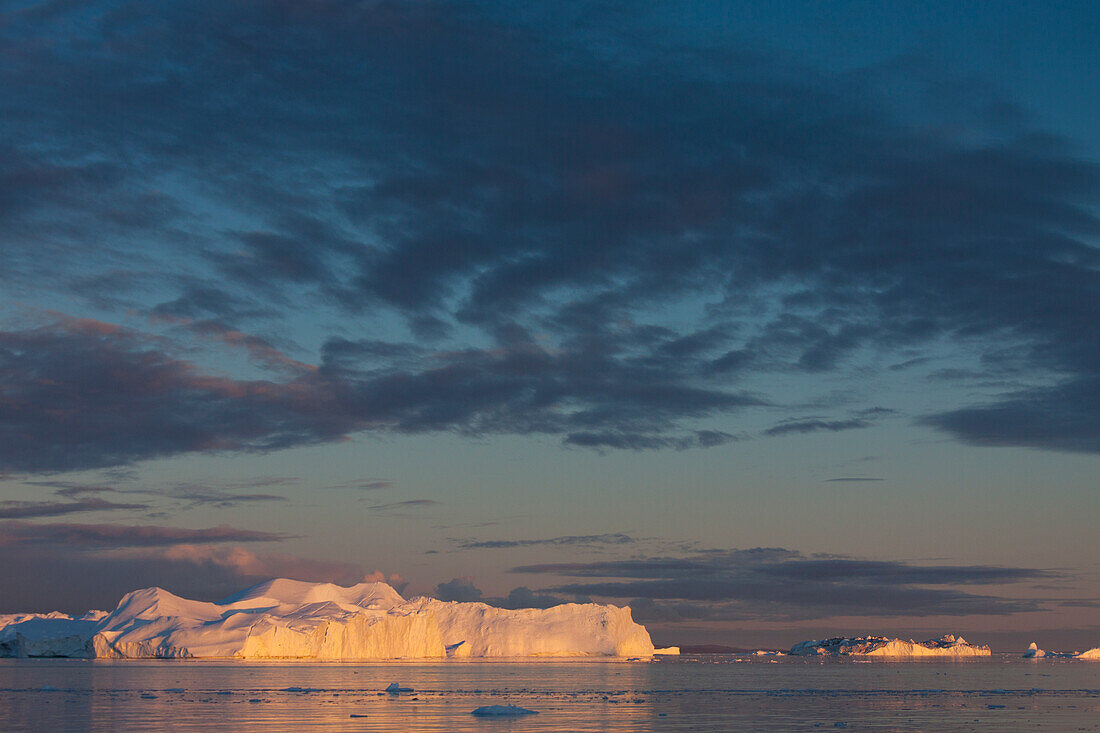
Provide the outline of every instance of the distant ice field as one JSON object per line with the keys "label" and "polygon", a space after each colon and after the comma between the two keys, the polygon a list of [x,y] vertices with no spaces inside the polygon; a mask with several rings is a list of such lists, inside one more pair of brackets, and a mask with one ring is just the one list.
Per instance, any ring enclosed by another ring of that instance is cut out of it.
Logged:
{"label": "distant ice field", "polygon": [[[652,663],[602,660],[350,664],[161,660],[96,661],[57,659],[0,659],[0,726],[6,731],[189,731],[212,730],[257,731],[763,731],[847,730],[902,731],[1001,731],[1005,730],[1100,731],[1100,663],[1066,659],[1032,659],[996,654],[989,658],[955,661],[878,661],[818,658],[763,658],[723,655],[655,659]],[[475,717],[471,711],[488,706],[516,706],[539,713],[516,717]],[[412,691],[386,693],[392,683]]]}

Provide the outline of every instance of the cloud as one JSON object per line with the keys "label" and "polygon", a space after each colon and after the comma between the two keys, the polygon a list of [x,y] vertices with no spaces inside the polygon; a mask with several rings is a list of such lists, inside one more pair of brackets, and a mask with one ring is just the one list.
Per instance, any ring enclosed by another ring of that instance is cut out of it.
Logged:
{"label": "cloud", "polygon": [[60,523],[48,524],[35,524],[17,521],[0,522],[0,545],[25,544],[63,545],[74,550],[89,548],[149,547],[234,542],[269,542],[287,540],[291,535],[242,529],[223,525],[204,529],[191,529],[149,525],[91,524]]}
{"label": "cloud", "polygon": [[[1100,448],[1095,406],[1100,347],[1082,336],[1099,320],[1098,166],[991,90],[914,56],[832,77],[750,49],[679,42],[654,10],[610,15],[538,1],[522,14],[491,2],[346,3],[330,0],[267,6],[207,0],[165,10],[99,0],[90,12],[62,2],[4,15],[2,41],[12,52],[0,75],[9,108],[0,155],[0,271],[5,286],[173,319],[189,335],[240,348],[275,381],[230,379],[117,333],[15,331],[0,337],[0,378],[11,388],[0,411],[0,471],[54,471],[115,465],[190,452],[275,449],[339,440],[353,432],[551,435],[574,447],[639,450],[718,446],[738,436],[737,415],[775,402],[776,380],[854,373],[883,351],[916,375],[933,348],[948,361],[960,351],[1029,382],[1026,391],[989,399],[955,394],[923,422],[967,443],[1095,452]],[[241,324],[266,320],[275,334],[300,321],[321,346],[317,359],[299,359]],[[774,426],[765,435],[859,427],[861,418],[829,417]],[[358,323],[405,323],[406,341],[353,332]]]}
{"label": "cloud", "polygon": [[399,593],[403,592],[409,581],[399,574],[395,573],[387,575],[377,570],[364,575],[359,582],[384,582],[390,585]]}
{"label": "cloud", "polygon": [[439,501],[427,499],[412,499],[402,501],[379,504],[374,504],[367,507],[368,510],[380,513],[392,513],[408,509],[419,509],[441,505]]}
{"label": "cloud", "polygon": [[568,598],[544,592],[535,592],[526,587],[521,586],[511,590],[506,598],[492,600],[493,604],[503,608],[515,609],[532,608],[548,608],[570,602],[581,603],[590,602],[587,598],[573,596]]}
{"label": "cloud", "polygon": [[611,533],[609,534],[574,536],[564,536],[540,539],[502,540],[452,540],[458,549],[502,549],[543,545],[557,546],[620,545],[635,543],[636,539],[621,533]]}
{"label": "cloud", "polygon": [[1028,447],[1069,452],[1100,453],[1100,376],[1066,381],[1054,387],[1033,389],[1004,396],[1000,401],[981,406],[953,410],[923,417],[919,422],[947,432],[963,442],[981,446]]}
{"label": "cloud", "polygon": [[[290,539],[289,535],[222,526],[198,529],[144,525],[45,523],[4,521],[0,523],[0,586],[7,588],[0,603],[0,612],[61,609],[71,611],[86,611],[88,604],[110,610],[125,592],[156,585],[186,596],[214,600],[275,576],[317,582],[333,582],[346,585],[360,582],[365,576],[360,566],[346,562],[301,557],[286,553],[265,553],[242,547],[238,543],[270,543]],[[388,579],[400,588],[405,581],[393,574]]]}
{"label": "cloud", "polygon": [[0,471],[54,471],[125,464],[135,460],[192,451],[262,450],[334,439],[352,425],[340,410],[324,410],[325,390],[308,384],[236,380],[202,374],[191,364],[150,348],[149,340],[110,324],[95,322],[70,322],[39,330],[0,333],[0,376],[7,387],[0,399],[6,438],[0,448]]}
{"label": "cloud", "polygon": [[[300,557],[283,553],[259,553],[241,547],[185,544],[120,548],[90,547],[73,550],[62,546],[16,545],[0,544],[0,583],[7,589],[0,601],[0,612],[64,610],[70,612],[82,612],[90,607],[108,610],[113,609],[122,595],[138,588],[159,586],[186,597],[215,600],[273,577],[285,577],[314,582],[332,582],[345,585],[359,582],[363,575],[362,569],[350,563]],[[50,578],[49,584],[41,582],[42,578]]]}
{"label": "cloud", "polygon": [[139,491],[141,493],[160,496],[186,502],[190,507],[203,506],[209,506],[224,508],[245,504],[288,501],[285,496],[263,493],[232,493],[215,488],[198,485],[185,485],[168,489]]}
{"label": "cloud", "polygon": [[385,479],[379,479],[367,478],[365,479],[355,480],[333,485],[327,488],[339,489],[337,488],[349,488],[364,491],[372,491],[388,489],[393,487],[395,482]]}
{"label": "cloud", "polygon": [[74,513],[97,511],[112,511],[148,509],[150,505],[131,503],[117,503],[95,498],[90,498],[77,501],[59,502],[14,501],[10,500],[0,501],[0,519],[21,519],[56,516]]}
{"label": "cloud", "polygon": [[816,419],[785,422],[764,430],[764,434],[771,437],[793,434],[803,434],[822,431],[835,432],[870,427],[873,423],[861,418],[829,421]]}
{"label": "cloud", "polygon": [[925,565],[896,561],[872,561],[841,557],[806,556],[783,548],[758,548],[750,550],[711,551],[680,557],[659,557],[579,563],[548,563],[514,567],[510,572],[584,578],[585,582],[562,584],[546,589],[547,593],[639,600],[639,619],[665,620],[758,618],[763,615],[795,619],[817,619],[835,616],[873,616],[1004,615],[1041,609],[1043,604],[1024,598],[1001,597],[972,592],[972,586],[1001,586],[1058,578],[1057,574],[1037,569],[978,565]]}
{"label": "cloud", "polygon": [[437,585],[433,594],[438,599],[444,601],[475,602],[482,601],[482,591],[473,584],[473,579],[467,575]]}

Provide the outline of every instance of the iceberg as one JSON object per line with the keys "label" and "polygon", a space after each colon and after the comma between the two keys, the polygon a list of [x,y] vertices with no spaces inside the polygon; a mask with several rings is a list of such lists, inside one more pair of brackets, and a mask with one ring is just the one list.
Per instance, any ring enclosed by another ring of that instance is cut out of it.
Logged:
{"label": "iceberg", "polygon": [[653,655],[655,649],[645,628],[633,622],[629,608],[595,604],[565,604],[545,609],[504,610],[478,602],[446,602],[422,597],[408,605],[417,612],[434,616],[442,632],[448,658],[507,657],[577,657],[581,656],[648,657]]}
{"label": "iceberg", "polygon": [[849,656],[890,657],[895,658],[938,657],[979,657],[990,656],[991,652],[989,646],[978,646],[969,644],[963,638],[948,634],[939,638],[920,642],[878,636],[856,637],[836,637],[823,640],[805,641],[794,645],[788,652],[792,655]]}
{"label": "iceberg", "polygon": [[128,592],[111,613],[93,612],[77,617],[56,613],[0,616],[0,657],[306,659],[312,660],[610,656],[615,657],[651,657],[655,651],[646,628],[633,621],[629,608],[595,604],[566,604],[546,609],[505,610],[480,603],[446,602],[425,598],[407,601],[385,582],[367,582],[349,587],[276,578],[216,602],[188,600],[157,587]]}
{"label": "iceberg", "polygon": [[1028,649],[1023,655],[1024,658],[1052,658],[1050,657],[1087,660],[1100,660],[1100,648],[1095,648],[1082,652],[1075,651],[1071,652],[1048,652],[1039,648],[1035,642],[1031,642]]}
{"label": "iceberg", "polygon": [[107,614],[102,611],[90,611],[82,616],[72,616],[56,612],[41,614],[31,613],[0,615],[0,657],[63,657],[82,656],[87,639],[101,621]]}
{"label": "iceberg", "polygon": [[1035,642],[1031,642],[1027,650],[1023,655],[1024,658],[1044,658],[1047,654],[1044,650],[1040,649]]}
{"label": "iceberg", "polygon": [[536,711],[512,705],[490,705],[477,708],[471,712],[472,715],[480,717],[518,717],[539,713]]}

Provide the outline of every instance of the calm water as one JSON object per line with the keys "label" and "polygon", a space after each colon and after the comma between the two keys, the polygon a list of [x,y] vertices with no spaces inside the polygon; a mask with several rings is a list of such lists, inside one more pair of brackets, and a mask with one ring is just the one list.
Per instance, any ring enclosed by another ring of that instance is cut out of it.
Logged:
{"label": "calm water", "polygon": [[[1004,656],[969,662],[863,662],[798,659],[762,660],[716,656],[659,660],[652,663],[608,662],[478,662],[435,664],[305,664],[163,661],[0,660],[0,729],[7,731],[90,730],[194,731],[216,729],[239,731],[751,731],[860,730],[893,731],[1000,731],[1005,730],[1100,731],[1100,664],[1068,660],[1027,660]],[[469,715],[475,707],[510,703],[540,712],[520,719],[486,720]],[[398,696],[379,693],[394,680],[416,691]]]}

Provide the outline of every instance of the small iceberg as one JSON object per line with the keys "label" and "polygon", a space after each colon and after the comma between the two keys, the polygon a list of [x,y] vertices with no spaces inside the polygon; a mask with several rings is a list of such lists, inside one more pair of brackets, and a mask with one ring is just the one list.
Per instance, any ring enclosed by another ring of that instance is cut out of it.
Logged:
{"label": "small iceberg", "polygon": [[536,711],[512,705],[491,705],[489,706],[483,706],[471,711],[472,715],[480,717],[516,717],[539,713]]}
{"label": "small iceberg", "polygon": [[392,694],[410,693],[414,691],[413,688],[405,687],[401,687],[398,682],[392,682],[385,690],[385,692]]}
{"label": "small iceberg", "polygon": [[1042,658],[1046,656],[1046,652],[1038,647],[1035,642],[1031,642],[1027,650],[1023,655],[1024,658]]}

